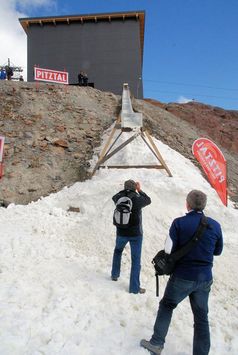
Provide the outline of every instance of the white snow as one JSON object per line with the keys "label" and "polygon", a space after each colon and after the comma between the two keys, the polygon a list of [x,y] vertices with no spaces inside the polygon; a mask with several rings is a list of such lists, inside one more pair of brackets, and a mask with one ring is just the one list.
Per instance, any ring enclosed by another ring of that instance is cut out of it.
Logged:
{"label": "white snow", "polygon": [[[157,251],[162,248],[170,225],[173,219],[186,213],[185,200],[187,193],[192,189],[199,189],[208,194],[208,202],[205,213],[221,222],[224,236],[224,253],[214,260],[214,282],[210,298],[211,355],[238,354],[237,269],[238,271],[237,230],[238,211],[230,200],[227,208],[223,206],[216,193],[202,176],[197,168],[186,158],[155,139],[156,144],[174,177],[168,177],[166,170],[134,169],[124,170],[100,169],[91,180],[79,183],[26,206],[11,205],[6,209],[0,207],[0,355],[94,355],[130,355],[149,354],[146,350],[139,347],[140,338],[150,338],[152,332],[159,301],[155,294],[155,279],[151,260]],[[145,295],[134,295],[128,293],[130,266],[130,250],[127,246],[122,259],[122,273],[117,283],[110,280],[111,262],[115,239],[115,229],[112,223],[112,214],[114,207],[111,197],[123,187],[123,182],[130,178],[140,181],[142,188],[152,199],[152,204],[143,210],[144,239],[143,244],[141,282],[147,291]],[[189,304],[186,299],[174,312],[173,318],[165,344],[164,355],[188,355],[192,353],[192,344],[193,322]],[[155,163],[155,158],[139,137],[110,160],[119,163]],[[162,296],[167,277],[163,277],[160,283],[160,296]],[[69,206],[80,207],[80,213],[68,212]],[[124,140],[127,134],[123,133]]]}

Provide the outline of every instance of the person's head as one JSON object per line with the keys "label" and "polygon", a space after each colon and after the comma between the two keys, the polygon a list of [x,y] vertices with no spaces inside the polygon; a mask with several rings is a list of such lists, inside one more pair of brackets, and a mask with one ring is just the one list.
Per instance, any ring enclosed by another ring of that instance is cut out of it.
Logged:
{"label": "person's head", "polygon": [[197,190],[193,190],[189,192],[186,199],[187,205],[187,209],[189,210],[202,211],[205,207],[207,202],[207,198],[206,194],[201,191]]}
{"label": "person's head", "polygon": [[130,180],[125,181],[124,184],[124,189],[127,190],[136,191],[136,183],[135,181],[130,179]]}

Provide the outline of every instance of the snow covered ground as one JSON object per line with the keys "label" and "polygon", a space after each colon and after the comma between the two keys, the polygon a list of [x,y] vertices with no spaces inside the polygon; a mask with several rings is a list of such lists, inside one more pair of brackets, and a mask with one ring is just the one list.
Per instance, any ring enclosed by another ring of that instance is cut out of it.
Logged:
{"label": "snow covered ground", "polygon": [[[208,202],[205,213],[221,222],[224,235],[224,250],[223,255],[214,259],[214,282],[210,298],[211,355],[238,354],[238,319],[237,303],[238,293],[237,272],[238,268],[237,229],[238,212],[230,201],[227,208],[222,205],[218,196],[190,161],[160,142],[155,140],[157,146],[173,174],[172,178],[168,176],[165,170],[133,169],[127,170],[116,170],[102,169],[90,180],[72,186],[26,206],[11,205],[6,209],[0,207],[0,355],[7,355],[106,355],[147,355],[147,351],[139,347],[140,338],[150,338],[158,306],[158,299],[155,295],[155,279],[151,260],[157,251],[162,248],[170,225],[173,219],[185,213],[185,197],[191,189],[199,189],[208,194]],[[123,255],[121,277],[117,283],[110,280],[111,262],[115,238],[115,230],[112,224],[112,213],[114,208],[111,196],[121,189],[125,180],[130,178],[140,181],[142,188],[152,199],[152,204],[143,210],[144,234],[141,280],[147,291],[144,295],[128,294],[128,287],[130,267],[130,251],[128,246]],[[175,311],[163,355],[188,355],[192,353],[192,344],[193,322],[189,304],[186,299]],[[111,159],[115,162],[146,163],[155,162],[152,154],[139,137],[121,152]],[[162,296],[167,277],[163,277],[160,283],[160,293]],[[80,213],[68,212],[69,206],[80,207]]]}

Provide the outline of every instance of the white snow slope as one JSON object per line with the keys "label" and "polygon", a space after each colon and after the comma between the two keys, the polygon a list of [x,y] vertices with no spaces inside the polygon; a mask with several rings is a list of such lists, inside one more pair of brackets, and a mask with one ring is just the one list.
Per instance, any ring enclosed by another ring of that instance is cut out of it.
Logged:
{"label": "white snow slope", "polygon": [[[210,297],[211,355],[238,354],[237,272],[238,268],[237,231],[238,212],[230,201],[227,208],[222,205],[217,194],[190,161],[160,142],[155,140],[157,146],[174,176],[169,178],[165,170],[134,169],[124,170],[100,169],[92,179],[72,186],[26,206],[11,205],[6,209],[0,207],[0,355],[94,355],[130,355],[149,354],[146,350],[139,347],[139,339],[151,337],[159,300],[155,295],[155,279],[151,260],[157,251],[162,248],[170,225],[173,219],[186,213],[185,200],[187,193],[192,189],[199,189],[208,194],[208,202],[205,213],[221,222],[224,236],[224,250],[222,255],[214,259],[214,282]],[[122,260],[122,273],[117,283],[110,280],[111,262],[115,239],[115,229],[112,223],[112,215],[114,207],[111,197],[123,187],[123,182],[129,178],[140,181],[142,188],[152,199],[152,204],[144,209],[143,216],[144,236],[142,258],[141,285],[147,289],[146,295],[128,294],[130,266],[130,248],[126,247]],[[192,353],[193,322],[189,303],[186,299],[175,311],[165,345],[163,355],[188,355]],[[155,162],[154,157],[141,139],[137,139],[111,159],[115,162],[146,163]],[[167,277],[163,277],[160,283],[160,297],[163,293]],[[67,212],[69,206],[80,207],[80,213]]]}

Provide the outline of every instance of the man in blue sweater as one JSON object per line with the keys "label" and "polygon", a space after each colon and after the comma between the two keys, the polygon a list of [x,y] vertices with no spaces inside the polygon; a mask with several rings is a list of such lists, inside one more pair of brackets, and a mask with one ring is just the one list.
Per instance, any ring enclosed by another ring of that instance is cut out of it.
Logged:
{"label": "man in blue sweater", "polygon": [[127,243],[129,242],[131,250],[131,268],[129,290],[130,293],[138,294],[143,294],[146,290],[140,287],[141,252],[143,235],[142,224],[142,208],[150,204],[151,200],[149,196],[144,192],[141,189],[140,183],[133,180],[127,180],[124,184],[124,189],[116,194],[112,198],[115,204],[121,197],[128,196],[132,201],[132,208],[128,226],[124,228],[117,227],[116,245],[114,250],[113,257],[111,274],[111,278],[113,281],[117,281],[120,275],[121,261],[122,253]]}
{"label": "man in blue sweater", "polygon": [[[171,320],[173,311],[179,303],[188,296],[193,314],[194,320],[193,355],[208,355],[210,348],[210,337],[208,317],[208,300],[212,282],[212,277],[213,255],[221,255],[223,247],[223,238],[220,224],[214,219],[207,217],[208,225],[199,242],[183,257],[177,263],[175,269],[168,282],[162,299],[160,303],[154,327],[154,333],[149,341],[142,339],[140,345],[148,350],[153,354],[161,354],[164,347],[165,340]],[[165,246],[165,252],[169,254],[179,249],[191,239],[197,229],[207,201],[207,197],[203,192],[196,190],[192,190],[187,196],[186,202],[188,212],[185,216],[175,219],[170,227],[169,236],[166,241]]]}

